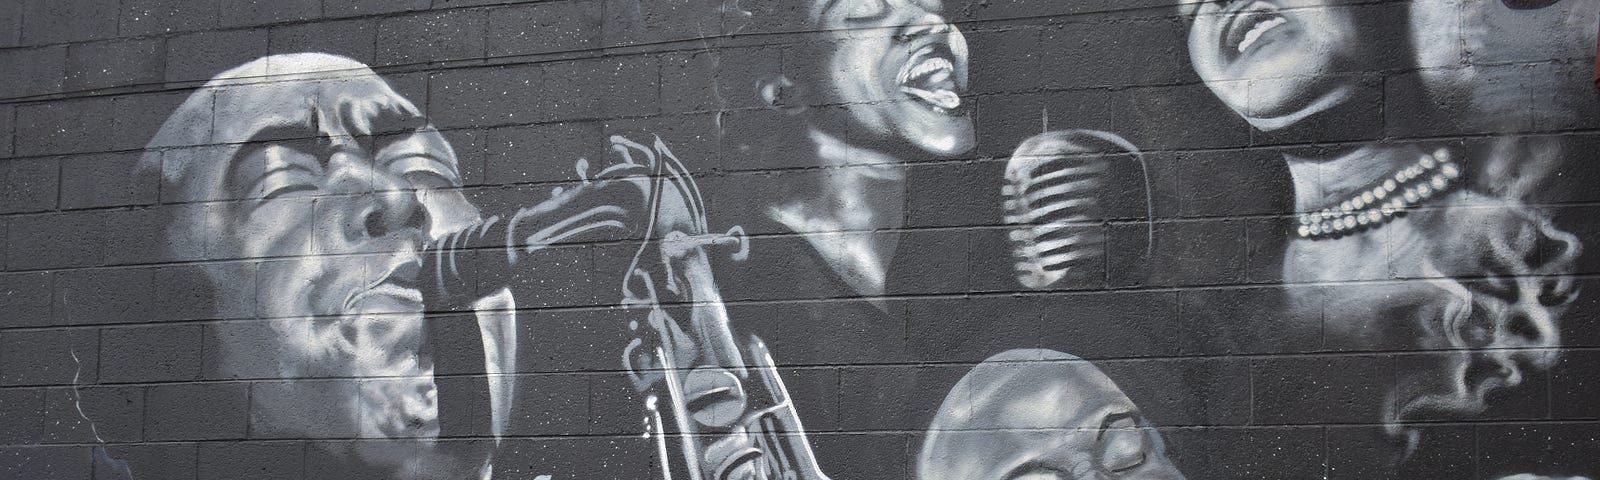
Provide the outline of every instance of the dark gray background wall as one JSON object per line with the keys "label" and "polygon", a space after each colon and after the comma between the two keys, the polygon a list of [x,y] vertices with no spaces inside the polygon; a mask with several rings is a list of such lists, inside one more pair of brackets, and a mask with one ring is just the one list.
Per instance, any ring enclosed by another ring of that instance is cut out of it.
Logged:
{"label": "dark gray background wall", "polygon": [[[448,372],[445,359],[460,352],[472,364],[488,342],[458,351],[429,326],[466,318],[427,297],[427,319],[344,311],[293,312],[291,291],[322,288],[334,280],[282,272],[309,258],[375,278],[369,260],[437,244],[438,210],[421,226],[388,216],[341,217],[342,202],[415,197],[416,179],[295,193],[303,203],[255,216],[241,212],[265,193],[195,194],[177,159],[231,165],[281,137],[225,137],[229,125],[256,125],[277,111],[328,107],[348,95],[407,100],[431,127],[353,133],[372,169],[389,137],[438,134],[456,158],[445,186],[487,217],[546,202],[554,189],[616,195],[584,180],[628,151],[651,167],[681,160],[681,176],[698,185],[706,239],[737,226],[750,251],[704,244],[704,257],[672,257],[678,281],[718,295],[663,294],[676,322],[724,312],[737,363],[701,347],[677,358],[737,371],[761,358],[746,339],[761,338],[788,390],[767,392],[758,368],[739,374],[747,397],[689,405],[733,417],[786,395],[803,427],[771,430],[782,447],[810,452],[830,478],[1167,478],[1595,478],[1600,472],[1600,312],[1594,299],[1600,92],[1591,82],[1600,10],[1586,0],[1523,3],[1480,0],[1266,0],[1262,16],[1282,15],[1294,31],[1263,46],[1335,59],[1310,67],[1263,60],[1265,76],[1206,73],[1205,45],[1235,47],[1245,33],[1190,37],[1237,2],[1045,0],[842,0],[841,28],[806,2],[691,0],[10,0],[0,4],[0,478],[471,478],[486,464],[497,478],[648,478],[718,467],[709,457],[658,456],[645,398],[674,399],[626,358],[630,341],[653,338],[643,309],[621,290],[636,250],[659,256],[643,218],[692,230],[693,212],[636,216],[627,236],[562,244],[509,271],[470,266],[476,295],[511,286],[518,351],[501,364],[516,401],[489,397],[484,363]],[[1064,280],[1035,288],[1019,283],[1015,212],[1006,207],[1007,166],[1030,137],[1060,130],[1109,132],[1125,144],[1073,136],[1033,153],[1106,168],[1073,194],[1094,199],[1074,222],[1084,256]],[[1299,236],[1302,215],[1362,194],[1423,156],[1465,171],[1441,193],[1324,242]],[[971,77],[951,88],[961,107],[923,117],[893,108],[930,109],[896,87],[851,97],[848,83],[912,64],[922,34]],[[1281,126],[1244,117],[1271,108],[1271,91],[1292,80],[1342,92],[1337,104]],[[246,63],[307,51],[355,62],[324,71],[290,62],[220,83],[212,79]],[[404,226],[420,236],[406,247],[329,247],[323,235],[384,236]],[[303,221],[308,249],[252,251],[241,246]],[[1135,467],[1109,468],[1105,431],[1138,431]],[[960,130],[970,120],[970,141],[942,151],[918,142],[918,128]],[[415,379],[437,397],[416,414],[384,388]],[[716,420],[687,438],[698,446],[745,435]],[[817,131],[843,143],[849,154],[819,162]],[[1101,403],[1127,411],[1135,424],[1101,423]],[[1253,106],[1230,108],[1225,92],[1239,86]],[[1346,38],[1311,34],[1350,18]],[[916,32],[916,25],[959,29],[966,56],[948,31]],[[409,357],[434,366],[424,374],[398,367]],[[327,119],[309,130],[326,141]]]}

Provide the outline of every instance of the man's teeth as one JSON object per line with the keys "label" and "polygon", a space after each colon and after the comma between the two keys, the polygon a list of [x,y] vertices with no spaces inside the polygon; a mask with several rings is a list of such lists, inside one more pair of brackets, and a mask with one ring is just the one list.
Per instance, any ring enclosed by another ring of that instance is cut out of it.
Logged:
{"label": "man's teeth", "polygon": [[1238,52],[1242,53],[1259,40],[1264,34],[1272,29],[1283,25],[1287,23],[1286,19],[1282,17],[1273,17],[1273,18],[1257,23],[1247,32],[1237,48]]}
{"label": "man's teeth", "polygon": [[948,90],[940,90],[932,91],[911,87],[902,87],[903,91],[941,109],[950,110],[960,107],[961,103],[961,99],[959,95],[952,91]]}

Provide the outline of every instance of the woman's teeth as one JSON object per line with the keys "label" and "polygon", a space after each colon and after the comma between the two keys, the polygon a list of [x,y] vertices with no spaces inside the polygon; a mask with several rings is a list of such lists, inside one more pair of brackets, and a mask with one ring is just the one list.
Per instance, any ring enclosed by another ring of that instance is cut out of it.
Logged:
{"label": "woman's teeth", "polygon": [[960,107],[961,100],[955,89],[953,61],[942,57],[928,57],[902,73],[899,80],[903,91],[939,109],[948,110]]}
{"label": "woman's teeth", "polygon": [[[902,75],[900,83],[905,84],[915,80],[926,83],[948,79],[950,73],[955,68],[950,60],[940,57],[929,57],[920,62],[908,71]],[[936,74],[942,74],[942,77],[937,79],[931,78]]]}
{"label": "woman's teeth", "polygon": [[1282,17],[1273,17],[1273,18],[1256,23],[1244,36],[1237,48],[1238,53],[1242,53],[1259,40],[1264,34],[1272,29],[1283,25],[1287,23],[1286,19]]}

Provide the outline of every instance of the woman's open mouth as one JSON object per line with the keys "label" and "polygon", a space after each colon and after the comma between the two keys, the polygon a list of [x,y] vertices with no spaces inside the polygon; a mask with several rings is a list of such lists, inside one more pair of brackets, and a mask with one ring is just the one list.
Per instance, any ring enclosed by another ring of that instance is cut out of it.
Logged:
{"label": "woman's open mouth", "polygon": [[960,94],[964,87],[965,80],[959,77],[956,60],[949,47],[943,44],[926,45],[915,52],[901,70],[897,77],[897,82],[902,92],[907,94],[910,98],[923,103],[940,113],[948,113],[962,106]]}
{"label": "woman's open mouth", "polygon": [[1243,56],[1254,47],[1270,42],[1273,33],[1281,31],[1280,28],[1289,24],[1289,19],[1282,15],[1277,7],[1269,2],[1257,1],[1246,4],[1227,14],[1228,22],[1221,39],[1221,52],[1231,61]]}

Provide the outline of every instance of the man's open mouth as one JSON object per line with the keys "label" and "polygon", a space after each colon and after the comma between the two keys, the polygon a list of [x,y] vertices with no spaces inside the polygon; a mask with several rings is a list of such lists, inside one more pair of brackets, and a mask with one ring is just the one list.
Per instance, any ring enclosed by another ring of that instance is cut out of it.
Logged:
{"label": "man's open mouth", "polygon": [[422,294],[417,284],[420,270],[416,262],[401,262],[392,268],[376,282],[353,294],[346,300],[344,308],[346,312],[385,313],[421,313],[423,306]]}
{"label": "man's open mouth", "polygon": [[1236,11],[1227,14],[1228,23],[1221,40],[1222,53],[1231,60],[1238,58],[1270,38],[1268,35],[1289,23],[1289,19],[1280,14],[1279,10],[1273,3],[1262,1],[1245,4]]}
{"label": "man's open mouth", "polygon": [[897,78],[897,82],[903,92],[913,99],[921,102],[942,113],[947,113],[961,107],[962,103],[960,92],[964,87],[964,79],[959,79],[954,56],[947,45],[934,44],[923,47],[915,52],[901,70]]}

